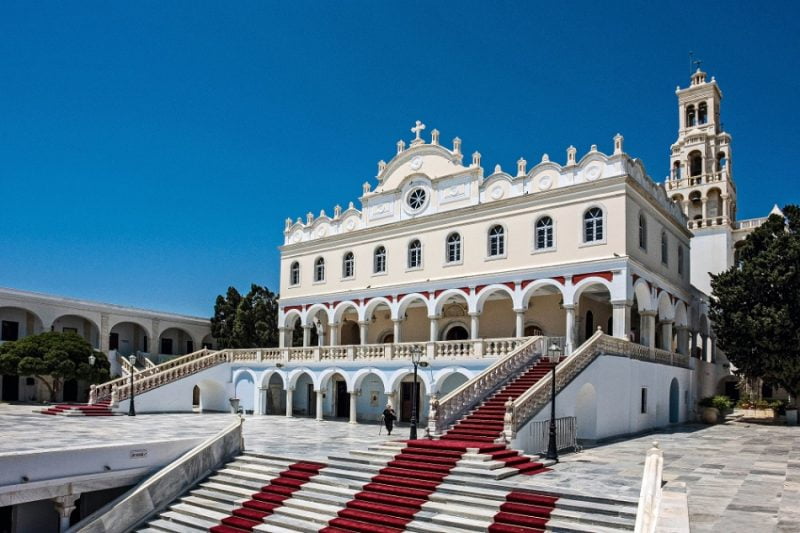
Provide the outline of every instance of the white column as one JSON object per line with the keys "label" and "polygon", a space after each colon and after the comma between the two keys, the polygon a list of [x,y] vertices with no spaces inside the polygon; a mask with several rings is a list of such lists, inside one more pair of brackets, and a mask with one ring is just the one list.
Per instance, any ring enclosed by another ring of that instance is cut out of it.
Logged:
{"label": "white column", "polygon": [[338,323],[333,323],[329,325],[330,345],[332,346],[336,346],[339,344],[339,340],[340,324]]}
{"label": "white column", "polygon": [[525,310],[520,311],[515,309],[515,337],[524,337],[524,326]]}
{"label": "white column", "polygon": [[643,340],[643,344],[649,347],[655,347],[656,311],[645,310],[640,312],[641,322],[641,339]]}
{"label": "white column", "polygon": [[573,351],[575,340],[575,305],[567,304],[563,306],[566,312],[565,336],[566,340],[565,345],[565,352],[568,356]]}
{"label": "white column", "polygon": [[290,388],[286,390],[286,412],[285,417],[293,417],[293,395],[294,389]]}
{"label": "white column", "polygon": [[361,345],[366,345],[367,341],[368,329],[369,321],[359,321],[360,333],[360,341]]}
{"label": "white column", "polygon": [[694,354],[696,346],[696,332],[689,330],[689,351],[688,353],[690,356],[694,356]]}
{"label": "white column", "polygon": [[358,393],[359,392],[355,391],[350,392],[349,419],[349,424],[357,424],[357,403]]}
{"label": "white column", "polygon": [[316,421],[323,421],[323,390],[316,390]]}
{"label": "white column", "polygon": [[715,337],[709,337],[709,361],[713,363],[717,362],[716,361],[716,341]]}
{"label": "white column", "polygon": [[401,337],[401,327],[402,319],[393,319],[393,327],[394,343],[398,343],[402,342]]}
{"label": "white column", "polygon": [[722,217],[727,220],[728,216],[729,206],[728,201],[729,195],[725,194],[721,194],[722,212]]}
{"label": "white column", "polygon": [[627,301],[619,301],[615,302],[612,302],[612,322],[613,332],[606,332],[616,337],[626,339],[628,338],[628,334],[631,330],[630,320],[631,322],[631,304]]}
{"label": "white column", "polygon": [[470,313],[471,324],[470,329],[471,329],[470,334],[471,339],[475,340],[479,338],[479,317],[480,317],[479,313]]}
{"label": "white column", "polygon": [[53,499],[57,513],[59,514],[59,532],[62,533],[69,529],[70,525],[70,516],[75,508],[75,503],[80,496],[79,494],[69,494],[71,495],[60,496]]}
{"label": "white column", "polygon": [[254,415],[261,415],[266,414],[266,402],[267,398],[266,395],[269,389],[262,387],[258,387],[257,399],[257,403],[254,407]]}
{"label": "white column", "polygon": [[395,395],[397,394],[393,391],[389,393],[386,393],[387,401],[393,408],[396,408]]}
{"label": "white column", "polygon": [[283,327],[279,327],[279,348],[283,348],[288,346],[287,339],[287,330],[288,328]]}
{"label": "white column", "polygon": [[[701,200],[702,204],[702,217],[703,221],[707,220],[707,204],[708,198],[704,196]],[[704,221],[704,226],[705,226],[705,222]]]}
{"label": "white column", "polygon": [[430,342],[434,342],[438,341],[438,322],[439,316],[429,316],[430,324]]}
{"label": "white column", "polygon": [[665,350],[672,351],[672,335],[673,321],[664,321],[662,324],[662,344],[661,348]]}
{"label": "white column", "polygon": [[307,347],[310,346],[310,340],[311,330],[313,326],[309,325],[304,325],[302,326],[303,330],[303,347]]}
{"label": "white column", "polygon": [[689,353],[687,348],[688,338],[688,327],[680,325],[676,326],[677,334],[677,352],[685,355]]}

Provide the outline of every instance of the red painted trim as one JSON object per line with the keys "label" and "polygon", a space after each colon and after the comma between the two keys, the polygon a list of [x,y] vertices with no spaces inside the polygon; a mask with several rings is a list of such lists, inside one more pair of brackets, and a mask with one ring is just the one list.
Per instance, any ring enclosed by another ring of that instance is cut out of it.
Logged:
{"label": "red painted trim", "polygon": [[592,277],[598,277],[606,280],[610,282],[613,280],[613,273],[609,271],[603,271],[601,272],[595,272],[583,274],[574,275],[572,278],[573,284],[576,284],[582,280]]}
{"label": "red painted trim", "polygon": [[508,287],[513,291],[514,291],[516,286],[516,282],[505,282],[504,285]]}
{"label": "red painted trim", "polygon": [[561,276],[558,276],[551,278],[555,281],[563,285],[565,285],[565,277]]}
{"label": "red painted trim", "polygon": [[297,305],[293,306],[287,306],[283,308],[284,313],[285,313],[292,310],[302,311],[303,309],[304,308],[300,305]]}
{"label": "red painted trim", "polygon": [[524,289],[530,284],[536,281],[536,279],[530,279],[532,280],[527,280],[522,282],[521,287],[523,289]]}
{"label": "red painted trim", "polygon": [[476,294],[481,292],[487,285],[478,285],[480,286],[476,286],[475,290],[476,292]]}

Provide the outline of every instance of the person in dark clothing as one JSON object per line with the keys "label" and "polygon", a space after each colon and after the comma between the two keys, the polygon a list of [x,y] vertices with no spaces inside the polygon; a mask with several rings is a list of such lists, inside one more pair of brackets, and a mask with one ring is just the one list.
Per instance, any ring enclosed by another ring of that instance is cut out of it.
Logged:
{"label": "person in dark clothing", "polygon": [[390,436],[392,431],[394,422],[397,418],[393,409],[391,405],[387,403],[387,405],[383,412],[383,420],[388,433]]}

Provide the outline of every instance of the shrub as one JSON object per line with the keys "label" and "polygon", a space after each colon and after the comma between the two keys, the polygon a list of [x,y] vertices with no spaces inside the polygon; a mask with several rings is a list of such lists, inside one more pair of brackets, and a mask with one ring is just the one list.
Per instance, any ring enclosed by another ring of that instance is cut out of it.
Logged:
{"label": "shrub", "polygon": [[717,409],[721,412],[724,412],[730,410],[733,404],[730,398],[726,396],[722,395],[719,395],[711,397],[707,397],[700,400],[699,405],[702,407],[712,407]]}

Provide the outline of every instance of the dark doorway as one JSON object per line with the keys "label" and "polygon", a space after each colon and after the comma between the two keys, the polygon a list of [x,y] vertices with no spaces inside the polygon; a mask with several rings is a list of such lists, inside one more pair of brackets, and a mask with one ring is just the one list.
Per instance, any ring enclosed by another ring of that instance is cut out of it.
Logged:
{"label": "dark doorway", "polygon": [[187,342],[186,340],[186,350],[187,354],[189,353],[193,353],[194,351],[194,345],[192,340],[188,340]]}
{"label": "dark doorway", "polygon": [[161,340],[161,348],[160,353],[166,355],[173,355],[173,342],[171,338],[165,338]]}
{"label": "dark doorway", "polygon": [[592,311],[587,311],[585,321],[585,335],[584,339],[589,339],[593,335],[594,327],[594,319]]}
{"label": "dark doorway", "polygon": [[731,398],[734,402],[738,402],[740,398],[740,392],[738,386],[738,382],[734,381],[726,381],[725,384],[725,396]]}
{"label": "dark doorway", "polygon": [[[410,422],[413,408],[413,396],[414,382],[401,382],[401,389],[400,412],[400,421],[405,422]],[[419,392],[419,382],[417,385],[417,408],[419,412],[420,403]]]}
{"label": "dark doorway", "polygon": [[193,388],[193,399],[192,401],[193,407],[200,407],[200,391],[199,386],[195,385]]}
{"label": "dark doorway", "polygon": [[13,524],[12,520],[13,512],[13,506],[5,506],[0,508],[0,533],[11,533],[13,530]]}
{"label": "dark doorway", "polygon": [[543,334],[542,330],[539,326],[535,325],[529,325],[525,327],[524,332],[524,336],[528,337],[533,336],[542,336]]}
{"label": "dark doorway", "polygon": [[343,380],[337,380],[335,383],[336,392],[335,403],[336,406],[335,417],[349,417],[350,400],[350,396],[347,391],[346,382]]}
{"label": "dark doorway", "polygon": [[2,322],[0,334],[0,340],[5,341],[14,341],[18,340],[19,330],[19,323],[15,321],[7,321],[3,320]]}
{"label": "dark doorway", "polygon": [[2,379],[2,401],[18,401],[19,397],[19,377],[15,375],[4,375]]}
{"label": "dark doorway", "polygon": [[459,326],[454,326],[447,331],[445,339],[446,340],[450,341],[465,340],[469,339],[469,334],[465,327]]}
{"label": "dark doorway", "polygon": [[73,379],[64,382],[63,391],[63,401],[68,402],[74,402],[78,401],[78,384],[77,380]]}
{"label": "dark doorway", "polygon": [[310,416],[316,416],[316,395],[312,384],[307,384],[307,400],[308,412]]}
{"label": "dark doorway", "polygon": [[112,350],[118,350],[119,346],[119,334],[114,332],[112,332],[111,334],[110,332],[109,343],[109,349]]}

